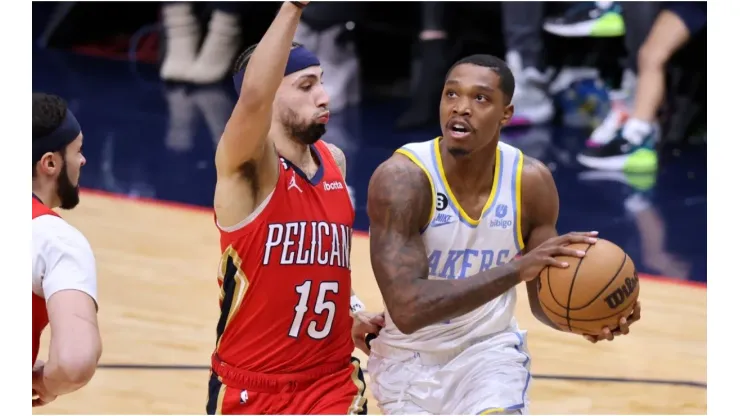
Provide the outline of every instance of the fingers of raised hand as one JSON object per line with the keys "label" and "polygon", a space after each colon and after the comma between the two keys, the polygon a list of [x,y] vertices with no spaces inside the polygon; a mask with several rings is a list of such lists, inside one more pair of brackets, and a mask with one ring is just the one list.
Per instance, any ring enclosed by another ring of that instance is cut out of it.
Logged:
{"label": "fingers of raised hand", "polygon": [[561,236],[561,244],[574,244],[579,243],[594,244],[598,241],[595,237],[599,234],[595,231],[590,232],[572,232]]}

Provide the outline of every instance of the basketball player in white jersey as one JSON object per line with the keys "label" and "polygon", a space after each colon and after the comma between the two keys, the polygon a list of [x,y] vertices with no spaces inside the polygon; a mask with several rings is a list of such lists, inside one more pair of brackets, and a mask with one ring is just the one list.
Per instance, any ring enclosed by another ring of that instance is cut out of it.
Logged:
{"label": "basketball player in white jersey", "polygon": [[[58,396],[75,391],[87,384],[94,375],[102,349],[97,320],[97,287],[95,259],[87,239],[75,228],[62,219],[52,208],[73,209],[79,202],[79,173],[86,160],[82,153],[82,134],[79,124],[63,99],[53,95],[33,93],[33,119],[32,230],[32,407],[42,406],[52,401]],[[52,330],[47,362],[37,360],[41,335],[48,324]]]}
{"label": "basketball player in white jersey", "polygon": [[[526,281],[532,313],[545,324],[555,327],[543,314],[537,298],[538,273],[546,266],[568,267],[554,256],[584,257],[585,253],[565,247],[571,243],[595,243],[596,232],[558,235],[555,227],[558,215],[558,195],[551,173],[542,163],[524,156],[520,150],[498,141],[500,130],[511,118],[514,77],[504,61],[489,55],[474,55],[457,62],[448,73],[440,105],[442,138],[404,146],[378,168],[370,180],[368,200],[372,266],[386,306],[385,327],[371,344],[368,370],[372,378],[371,388],[384,414],[528,414],[528,390],[531,377],[525,331],[520,330],[514,317],[517,284]],[[622,318],[618,332],[605,329],[600,336],[588,338],[593,342],[627,333],[630,324],[639,318],[639,305],[629,318]]]}

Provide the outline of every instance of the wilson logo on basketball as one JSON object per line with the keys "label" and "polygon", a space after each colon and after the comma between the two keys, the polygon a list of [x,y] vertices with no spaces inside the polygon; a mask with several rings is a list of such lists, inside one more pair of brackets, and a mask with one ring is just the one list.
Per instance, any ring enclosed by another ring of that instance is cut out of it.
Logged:
{"label": "wilson logo on basketball", "polygon": [[625,301],[634,291],[639,285],[639,281],[636,274],[634,277],[629,277],[626,279],[624,284],[620,286],[610,294],[603,299],[611,309],[615,309],[622,305]]}

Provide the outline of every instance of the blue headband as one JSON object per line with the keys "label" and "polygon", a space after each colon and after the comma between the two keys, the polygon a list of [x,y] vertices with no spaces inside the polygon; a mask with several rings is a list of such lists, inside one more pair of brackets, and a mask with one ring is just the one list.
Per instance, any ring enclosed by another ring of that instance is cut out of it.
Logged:
{"label": "blue headband", "polygon": [[60,126],[48,135],[40,138],[33,139],[32,149],[34,162],[38,161],[46,152],[54,152],[62,150],[66,146],[77,138],[81,132],[81,128],[74,114],[68,108],[65,117]]}
{"label": "blue headband", "polygon": [[[284,74],[285,76],[312,66],[320,66],[320,62],[316,56],[307,49],[299,45],[291,50]],[[246,68],[245,67],[233,76],[233,80],[236,91],[238,95],[240,94]]]}

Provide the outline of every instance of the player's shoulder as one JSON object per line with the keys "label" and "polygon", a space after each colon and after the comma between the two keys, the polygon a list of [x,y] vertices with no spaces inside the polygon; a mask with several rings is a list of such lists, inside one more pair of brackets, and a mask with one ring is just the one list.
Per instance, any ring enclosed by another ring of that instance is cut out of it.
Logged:
{"label": "player's shoulder", "polygon": [[410,159],[398,153],[394,154],[378,166],[371,177],[368,189],[368,213],[371,218],[381,218],[393,212],[403,215],[411,216],[419,218],[404,218],[410,224],[425,221],[432,206],[433,194],[429,179],[426,173]]}
{"label": "player's shoulder", "polygon": [[335,160],[336,161],[340,160],[338,159],[344,160],[345,158],[344,152],[336,145],[332,143],[331,143],[321,140],[320,143],[322,143],[327,149],[331,154]]}
{"label": "player's shoulder", "polygon": [[399,153],[395,153],[377,167],[373,173],[370,180],[370,187],[374,186],[385,193],[392,192],[409,191],[413,193],[418,190],[418,185],[424,185],[428,183],[428,177],[424,170],[410,159]]}
{"label": "player's shoulder", "polygon": [[552,180],[552,174],[549,168],[544,163],[537,159],[523,154],[522,173],[522,181],[525,182],[539,183],[543,181]]}
{"label": "player's shoulder", "polygon": [[334,162],[339,168],[343,176],[346,174],[346,157],[343,151],[339,147],[334,144],[323,141],[319,142],[323,144],[331,155]]}
{"label": "player's shoulder", "polygon": [[32,224],[32,230],[33,244],[36,246],[46,246],[50,245],[59,246],[71,246],[86,250],[91,250],[90,245],[86,237],[75,227],[70,224],[61,217],[53,215],[43,215],[33,219]]}
{"label": "player's shoulder", "polygon": [[550,169],[538,159],[524,155],[521,177],[522,201],[524,211],[529,211],[533,209],[537,212],[544,210],[549,210],[553,201],[557,202],[558,198],[558,191]]}

